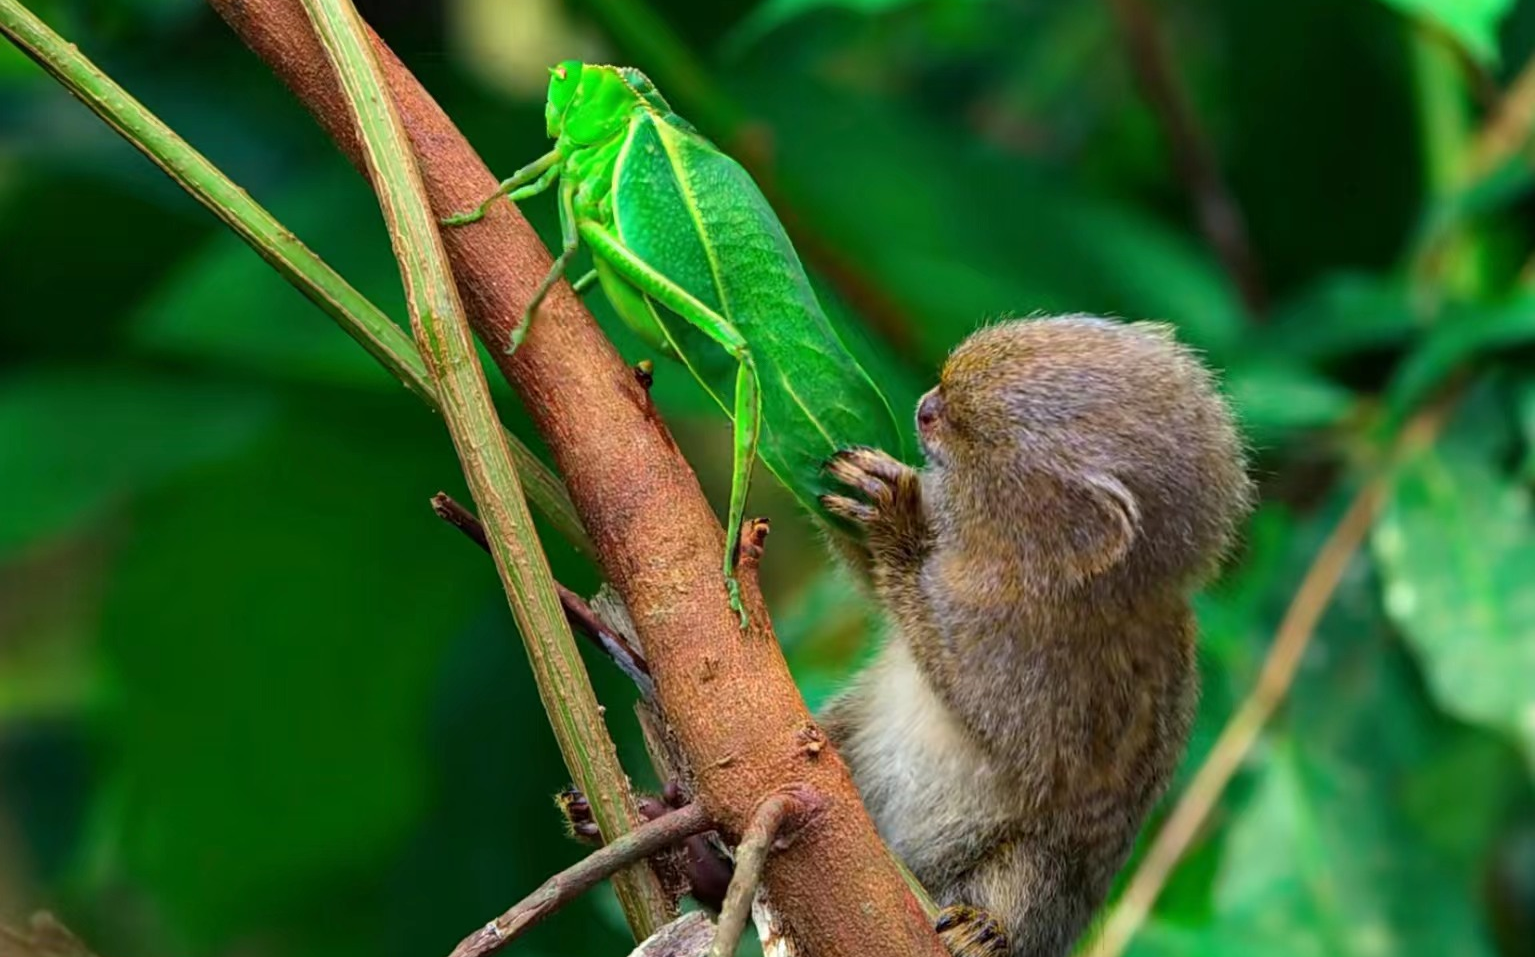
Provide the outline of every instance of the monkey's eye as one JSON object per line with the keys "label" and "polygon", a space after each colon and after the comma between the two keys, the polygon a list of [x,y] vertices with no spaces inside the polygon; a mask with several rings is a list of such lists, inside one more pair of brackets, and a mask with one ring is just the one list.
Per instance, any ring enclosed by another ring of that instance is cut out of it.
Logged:
{"label": "monkey's eye", "polygon": [[943,399],[938,390],[934,389],[925,394],[920,401],[916,413],[918,428],[927,429],[935,425],[943,414]]}

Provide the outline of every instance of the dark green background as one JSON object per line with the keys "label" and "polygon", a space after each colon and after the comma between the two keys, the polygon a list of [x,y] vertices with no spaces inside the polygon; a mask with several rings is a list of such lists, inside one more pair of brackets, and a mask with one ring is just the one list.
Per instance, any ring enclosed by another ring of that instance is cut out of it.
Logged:
{"label": "dark green background", "polygon": [[[1086,0],[776,0],[770,3],[360,0],[358,4],[499,171],[542,153],[543,68],[571,56],[645,68],[705,133],[767,145],[765,170],[820,280],[828,253],[896,307],[897,326],[838,283],[823,284],[829,309],[905,410],[951,345],[982,320],[1041,311],[1086,311],[1171,321],[1221,369],[1246,424],[1264,497],[1230,573],[1201,599],[1205,692],[1184,781],[1243,695],[1312,556],[1395,429],[1459,369],[1468,385],[1438,443],[1397,470],[1390,499],[1325,614],[1288,700],[1177,872],[1135,954],[1473,957],[1535,954],[1535,524],[1529,504],[1535,469],[1535,301],[1521,276],[1535,247],[1527,161],[1518,157],[1485,182],[1465,174],[1476,131],[1535,48],[1533,0],[1147,0],[1249,229],[1269,297],[1261,316],[1246,308],[1201,234],[1156,116],[1141,96],[1108,4]],[[463,485],[441,424],[221,226],[17,52],[0,47],[0,921],[49,906],[108,956],[423,957],[450,946],[582,851],[563,837],[549,797],[567,782],[489,562],[430,515],[427,496]],[[36,9],[398,319],[404,306],[375,201],[301,109],[197,0],[51,0]],[[869,614],[765,475],[752,506],[776,521],[766,569],[776,623],[808,698],[821,701],[868,648]],[[717,503],[724,505],[728,426],[678,367],[658,365],[657,397]],[[606,890],[574,905],[516,946],[524,955],[625,954],[628,938]],[[590,669],[635,779],[650,783],[620,675],[598,659]],[[585,590],[596,576],[551,537],[556,575]],[[667,50],[634,11],[649,11],[682,47]],[[535,200],[528,213],[549,236],[553,210]],[[501,390],[509,425],[527,434],[513,397]]]}

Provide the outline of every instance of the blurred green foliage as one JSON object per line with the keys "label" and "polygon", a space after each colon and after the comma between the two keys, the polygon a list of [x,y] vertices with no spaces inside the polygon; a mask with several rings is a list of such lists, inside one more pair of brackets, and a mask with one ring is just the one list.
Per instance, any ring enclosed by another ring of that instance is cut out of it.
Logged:
{"label": "blurred green foliage", "polygon": [[[768,182],[848,340],[907,408],[950,346],[983,320],[1042,311],[1085,311],[1170,321],[1221,368],[1248,430],[1265,498],[1229,574],[1200,598],[1205,693],[1184,782],[1253,683],[1278,621],[1321,542],[1399,428],[1454,379],[1458,397],[1438,441],[1400,463],[1381,512],[1319,626],[1287,702],[1176,873],[1132,952],[1148,955],[1535,955],[1535,404],[1532,180],[1527,149],[1481,166],[1477,135],[1535,51],[1535,0],[1293,0],[1289,4],[1148,0],[1176,73],[1246,224],[1269,304],[1255,315],[1205,239],[1162,121],[1131,66],[1111,4],[1065,0],[767,0],[753,7],[678,0],[452,0],[439,4],[359,3],[499,171],[542,153],[543,67],[568,55],[633,63]],[[428,495],[463,485],[441,426],[259,260],[32,65],[4,46],[0,77],[0,920],[46,904],[107,953],[437,954],[582,851],[561,835],[549,800],[564,776],[489,562],[430,516]],[[236,179],[378,304],[403,318],[397,278],[373,198],[301,110],[196,0],[50,0],[35,9]],[[762,480],[752,506],[776,520],[765,572],[779,632],[811,703],[824,699],[867,652],[875,625],[779,489]],[[728,427],[686,374],[659,364],[655,396],[719,506],[727,493]],[[522,954],[627,953],[622,922],[605,892],[577,903],[518,944]],[[596,658],[589,662],[628,767],[651,784],[622,678]],[[546,536],[556,575],[579,589],[596,581],[565,544]],[[594,306],[628,356],[644,357],[594,295]],[[553,209],[531,203],[535,225],[553,237]],[[507,423],[532,439],[505,389]]]}

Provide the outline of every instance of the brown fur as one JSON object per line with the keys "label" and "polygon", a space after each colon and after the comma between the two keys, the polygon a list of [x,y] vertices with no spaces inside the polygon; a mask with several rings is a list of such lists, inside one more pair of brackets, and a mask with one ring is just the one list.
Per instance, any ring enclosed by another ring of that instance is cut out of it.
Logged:
{"label": "brown fur", "polygon": [[[831,462],[830,472],[858,495],[825,497],[826,506],[865,527],[869,575],[893,628],[879,659],[829,709],[824,719],[887,842],[943,904],[953,905],[940,925],[956,954],[1065,955],[1104,897],[1150,807],[1162,793],[1186,743],[1197,690],[1190,592],[1213,574],[1251,500],[1240,440],[1209,372],[1165,327],[1076,316],[1002,323],[976,332],[955,350],[917,415],[928,465],[920,473],[873,449],[847,450]],[[988,913],[1000,923],[1007,939],[986,928]]]}

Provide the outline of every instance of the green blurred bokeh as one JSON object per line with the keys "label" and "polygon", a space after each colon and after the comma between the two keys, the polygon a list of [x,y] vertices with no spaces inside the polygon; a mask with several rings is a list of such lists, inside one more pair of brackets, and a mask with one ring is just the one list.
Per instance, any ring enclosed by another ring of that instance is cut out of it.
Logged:
{"label": "green blurred bokeh", "polygon": [[[1250,234],[1266,302],[1253,310],[1210,247],[1109,3],[1067,0],[766,0],[759,4],[618,0],[359,0],[359,6],[499,171],[545,150],[540,110],[546,65],[568,57],[633,63],[710,135],[750,149],[847,337],[905,409],[965,332],[996,317],[1072,310],[1171,321],[1219,367],[1246,423],[1265,500],[1228,575],[1201,599],[1205,693],[1184,782],[1245,693],[1312,557],[1394,429],[1457,375],[1465,391],[1437,444],[1395,471],[1388,501],[1321,622],[1288,701],[1178,871],[1133,952],[1145,955],[1535,955],[1535,453],[1534,219],[1528,151],[1479,168],[1477,135],[1535,50],[1535,0],[1144,0]],[[550,796],[567,782],[490,562],[431,516],[428,496],[464,486],[441,424],[235,238],[21,55],[0,45],[0,922],[50,907],[106,955],[437,955],[583,851],[562,835]],[[374,199],[301,109],[198,0],[39,0],[34,9],[206,154],[397,320],[404,303]],[[765,572],[779,634],[812,705],[830,693],[868,650],[873,621],[778,488],[759,480],[752,508],[776,520]],[[728,425],[680,369],[660,364],[655,395],[718,505],[727,491]],[[628,953],[625,925],[606,890],[574,904],[515,946],[524,955]],[[653,787],[622,676],[595,656],[588,664],[635,781]],[[558,578],[592,589],[596,575],[553,535],[545,539]],[[631,359],[645,357],[594,295],[594,307]],[[508,424],[536,445],[508,389],[499,389]],[[527,214],[550,237],[554,211],[536,200]]]}

